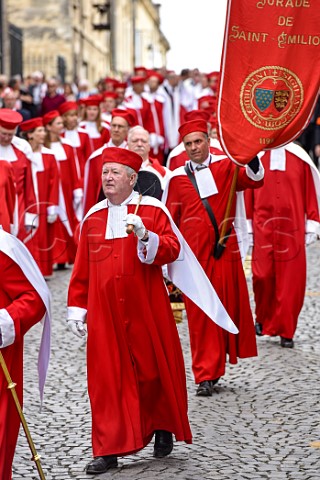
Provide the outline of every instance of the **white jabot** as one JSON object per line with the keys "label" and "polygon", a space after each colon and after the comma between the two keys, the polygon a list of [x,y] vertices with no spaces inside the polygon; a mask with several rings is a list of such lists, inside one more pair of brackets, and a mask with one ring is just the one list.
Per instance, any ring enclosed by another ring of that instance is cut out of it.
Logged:
{"label": "white jabot", "polygon": [[[197,164],[196,162],[191,162],[192,169],[194,170],[195,177],[201,198],[206,198],[210,196],[219,193],[214,179],[210,169],[205,167],[208,167],[211,161],[211,155],[209,155],[207,159],[201,164]],[[200,166],[205,168],[198,169]]]}
{"label": "white jabot", "polygon": [[128,236],[126,229],[124,220],[128,213],[127,205],[131,200],[135,192],[132,192],[128,198],[123,202],[119,205],[115,205],[111,203],[108,199],[106,200],[108,208],[108,217],[106,229],[105,239],[124,238]]}
{"label": "white jabot", "polygon": [[285,171],[286,169],[286,153],[285,148],[281,147],[282,148],[272,149],[270,152],[270,170],[274,170]]}

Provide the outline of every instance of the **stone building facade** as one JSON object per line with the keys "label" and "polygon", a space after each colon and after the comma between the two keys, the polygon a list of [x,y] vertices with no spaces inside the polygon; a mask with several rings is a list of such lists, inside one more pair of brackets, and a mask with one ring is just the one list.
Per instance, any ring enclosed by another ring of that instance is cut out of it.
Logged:
{"label": "stone building facade", "polygon": [[122,76],[131,71],[135,65],[142,64],[149,68],[165,66],[166,54],[170,47],[160,28],[159,7],[150,0],[6,0],[8,20],[23,31],[23,74],[27,75],[36,70],[44,71],[47,76],[60,76],[62,80],[69,81],[87,78],[92,85],[100,78],[112,74]]}

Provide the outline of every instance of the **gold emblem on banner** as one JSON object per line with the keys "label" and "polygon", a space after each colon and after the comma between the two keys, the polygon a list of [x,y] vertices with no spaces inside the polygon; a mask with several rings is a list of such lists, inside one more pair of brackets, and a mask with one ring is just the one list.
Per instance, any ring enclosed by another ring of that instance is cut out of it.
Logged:
{"label": "gold emblem on banner", "polygon": [[293,72],[286,68],[278,66],[266,66],[253,71],[245,80],[242,85],[240,93],[240,103],[242,112],[245,117],[251,124],[260,129],[267,130],[277,130],[283,128],[293,120],[301,109],[304,97],[304,91],[302,83],[298,76]]}

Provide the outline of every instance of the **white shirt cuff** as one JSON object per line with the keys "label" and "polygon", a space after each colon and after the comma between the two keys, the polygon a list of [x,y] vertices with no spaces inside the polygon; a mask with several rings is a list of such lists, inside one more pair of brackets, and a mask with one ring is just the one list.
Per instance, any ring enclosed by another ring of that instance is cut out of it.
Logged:
{"label": "white shirt cuff", "polygon": [[67,307],[67,321],[70,320],[77,320],[83,322],[85,322],[87,313],[87,309],[86,309],[79,307],[69,306],[71,307]]}
{"label": "white shirt cuff", "polygon": [[59,213],[59,206],[55,205],[50,205],[52,206],[47,207],[47,215],[54,215]]}
{"label": "white shirt cuff", "polygon": [[37,214],[34,214],[27,212],[25,214],[25,226],[31,226],[35,228],[39,226],[39,219]]}
{"label": "white shirt cuff", "polygon": [[9,314],[6,309],[0,309],[0,327],[2,340],[1,347],[2,348],[6,347],[14,343],[15,339],[15,329],[14,322],[12,318]]}
{"label": "white shirt cuff", "polygon": [[257,173],[254,173],[248,165],[246,165],[246,173],[249,178],[254,181],[259,181],[263,179],[264,177],[264,168],[262,164],[259,159],[259,169]]}
{"label": "white shirt cuff", "polygon": [[320,226],[319,222],[312,220],[306,220],[306,233],[315,233],[319,234],[320,232]]}
{"label": "white shirt cuff", "polygon": [[159,244],[159,237],[156,233],[152,232],[149,231],[149,237],[148,242],[143,242],[139,240],[137,245],[138,251],[138,256],[141,262],[144,263],[148,264],[152,264],[154,260],[158,250]]}

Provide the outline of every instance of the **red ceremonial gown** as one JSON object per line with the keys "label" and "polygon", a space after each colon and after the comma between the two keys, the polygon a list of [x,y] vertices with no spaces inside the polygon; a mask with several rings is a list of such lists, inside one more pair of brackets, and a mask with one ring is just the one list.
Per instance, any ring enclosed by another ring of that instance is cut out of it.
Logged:
{"label": "red ceremonial gown", "polygon": [[50,276],[52,273],[52,267],[55,262],[53,251],[55,232],[55,223],[50,224],[47,220],[48,215],[58,213],[59,197],[59,183],[60,185],[58,166],[54,155],[52,151],[42,146],[41,152],[33,152],[32,156],[31,165],[35,192],[38,208],[38,227],[27,236],[24,242],[36,261],[40,269],[41,273],[45,276]]}
{"label": "red ceremonial gown", "polygon": [[84,129],[88,134],[90,139],[91,147],[92,152],[104,146],[110,139],[110,134],[109,130],[108,125],[103,122],[102,121],[101,128],[100,132],[97,127],[96,122],[82,121],[79,126]]}
{"label": "red ceremonial gown", "polygon": [[[25,226],[26,224],[29,226],[36,225],[37,208],[33,185],[30,161],[28,159],[25,153],[15,144],[12,143],[7,147],[0,146],[0,160],[6,160],[11,163],[13,169],[17,198],[17,202],[15,206],[15,216],[14,220],[15,228],[15,234],[22,240],[26,237],[27,233]],[[21,139],[17,139],[21,142],[28,143]]]}
{"label": "red ceremonial gown", "polygon": [[0,161],[0,224],[4,230],[10,233],[10,227],[13,223],[13,219],[15,203],[15,198],[16,194],[15,190],[14,175],[12,165],[6,161]]}
{"label": "red ceremonial gown", "polygon": [[[150,441],[155,430],[166,430],[174,433],[177,440],[191,442],[191,435],[187,414],[187,398],[184,365],[181,347],[167,292],[163,280],[161,266],[176,259],[179,252],[179,242],[172,230],[168,217],[160,208],[140,205],[139,214],[149,232],[156,232],[159,236],[159,244],[152,264],[141,263],[137,255],[137,239],[133,234],[123,238],[105,239],[109,210],[105,208],[88,216],[84,222],[74,268],[70,284],[68,301],[69,309],[86,309],[88,334],[87,357],[88,390],[92,409],[92,439],[94,456],[131,454],[146,446]],[[127,213],[133,213],[136,205],[128,205]],[[100,203],[107,206],[107,199]]]}
{"label": "red ceremonial gown", "polygon": [[55,236],[53,248],[53,256],[55,263],[73,263],[76,251],[76,246],[74,234],[79,222],[76,216],[73,203],[76,190],[80,192],[80,181],[77,175],[74,155],[72,146],[62,139],[62,142],[55,142],[51,143],[50,148],[53,152],[57,161],[58,170],[61,184],[59,194],[59,218],[55,225]]}
{"label": "red ceremonial gown", "polygon": [[[188,318],[192,358],[192,366],[196,384],[206,380],[212,380],[224,375],[226,358],[228,353],[230,363],[237,364],[237,357],[243,358],[257,355],[254,326],[249,301],[249,297],[236,236],[233,226],[224,253],[218,261],[213,256],[213,248],[215,240],[215,234],[213,226],[197,192],[189,179],[185,174],[184,167],[180,167],[169,181],[167,189],[166,204],[175,222],[206,273],[226,310],[239,330],[239,334],[235,335],[229,333],[214,323],[191,301],[185,296],[186,309]],[[235,166],[231,160],[225,159],[212,162],[209,166],[219,193],[208,197],[208,201],[214,213],[218,226],[222,226]],[[249,179],[244,168],[239,171],[237,183],[237,191],[261,186],[264,181],[254,181]],[[235,214],[235,199],[229,216],[233,218]]]}
{"label": "red ceremonial gown", "polygon": [[[23,336],[31,327],[43,318],[45,311],[45,307],[39,295],[28,281],[18,265],[9,257],[0,251],[0,309],[5,309],[13,320],[15,331],[15,338],[14,343],[2,349],[1,350],[13,381],[17,384],[16,389],[19,400],[22,405],[23,395]],[[19,431],[20,420],[11,392],[7,387],[7,382],[1,368],[0,369],[0,476],[1,480],[11,480],[11,471],[13,459]]]}
{"label": "red ceremonial gown", "polygon": [[93,145],[87,132],[82,128],[79,127],[73,130],[66,130],[62,133],[62,137],[67,139],[72,144],[74,151],[74,155],[76,163],[76,167],[78,178],[83,179],[84,174],[84,170],[86,162],[90,156],[93,151]]}
{"label": "red ceremonial gown", "polygon": [[270,170],[270,151],[266,152],[261,160],[265,169],[265,182],[263,187],[255,191],[246,191],[245,196],[247,215],[252,221],[254,245],[252,255],[253,286],[256,306],[256,322],[262,324],[264,334],[292,339],[296,330],[298,319],[304,300],[306,281],[306,260],[305,241],[306,221],[311,220],[319,223],[319,212],[315,188],[310,166],[296,155],[286,150],[286,170]]}

